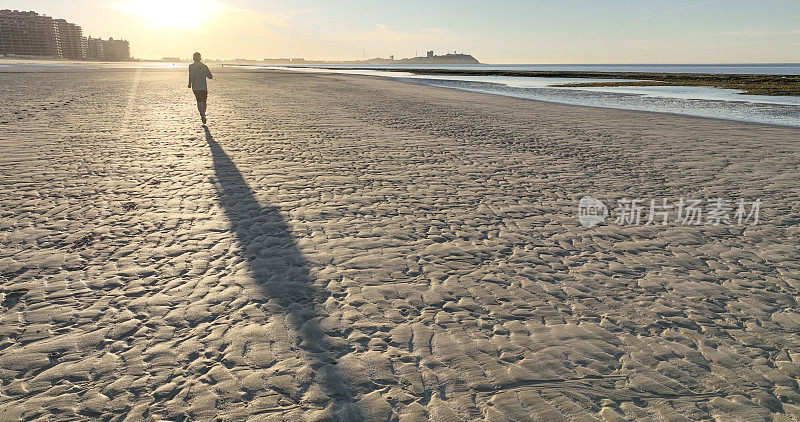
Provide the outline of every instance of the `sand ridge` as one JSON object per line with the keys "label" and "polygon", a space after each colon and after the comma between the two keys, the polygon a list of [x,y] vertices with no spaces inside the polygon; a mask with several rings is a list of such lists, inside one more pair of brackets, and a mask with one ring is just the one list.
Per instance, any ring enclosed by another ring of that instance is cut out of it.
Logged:
{"label": "sand ridge", "polygon": [[[183,71],[108,70],[87,72],[1,74],[0,94],[10,102],[0,113],[0,310],[0,419],[56,418],[279,420],[563,420],[800,419],[797,291],[800,275],[797,164],[800,130],[666,115],[555,105],[413,85],[366,77],[220,70],[210,87],[208,132],[199,127]],[[607,200],[620,197],[763,197],[763,224],[753,227],[580,227],[576,203],[586,193]]]}

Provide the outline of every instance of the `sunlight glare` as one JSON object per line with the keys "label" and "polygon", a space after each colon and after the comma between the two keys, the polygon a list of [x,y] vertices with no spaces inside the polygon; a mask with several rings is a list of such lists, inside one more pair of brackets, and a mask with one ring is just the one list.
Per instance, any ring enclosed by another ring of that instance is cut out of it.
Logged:
{"label": "sunlight glare", "polygon": [[214,13],[222,10],[226,6],[218,0],[132,0],[113,4],[115,8],[132,14],[146,21],[153,27],[188,29],[197,28],[211,17]]}

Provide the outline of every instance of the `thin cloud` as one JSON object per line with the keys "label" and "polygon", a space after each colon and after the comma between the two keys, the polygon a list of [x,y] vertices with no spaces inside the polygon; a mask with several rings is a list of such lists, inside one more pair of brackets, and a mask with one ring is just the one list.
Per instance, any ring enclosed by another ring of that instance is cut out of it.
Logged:
{"label": "thin cloud", "polygon": [[660,13],[639,18],[617,25],[607,28],[601,29],[591,33],[591,35],[595,35],[600,33],[609,31],[640,22],[652,19],[666,15],[677,13],[685,10],[713,3],[720,1],[721,0],[709,0],[702,2],[678,8],[670,10]]}

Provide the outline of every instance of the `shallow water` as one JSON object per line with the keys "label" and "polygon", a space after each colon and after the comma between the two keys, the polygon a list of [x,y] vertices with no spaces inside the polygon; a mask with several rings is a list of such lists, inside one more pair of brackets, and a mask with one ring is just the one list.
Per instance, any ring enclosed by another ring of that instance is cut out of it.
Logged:
{"label": "shallow water", "polygon": [[305,67],[360,68],[427,69],[472,70],[539,71],[569,71],[592,72],[632,72],[655,73],[694,73],[717,74],[758,74],[781,75],[800,75],[800,63],[767,63],[765,64],[537,64],[488,64],[466,65],[331,65],[301,65]]}
{"label": "shallow water", "polygon": [[542,101],[576,105],[668,113],[748,122],[800,127],[800,97],[784,96],[745,95],[737,90],[706,87],[672,86],[590,87],[556,87],[551,85],[585,82],[624,81],[619,79],[556,78],[500,76],[418,75],[412,73],[345,68],[327,69],[316,67],[285,67],[265,66],[261,67],[247,67],[254,69],[278,69],[311,72],[352,74],[387,77],[408,82]]}

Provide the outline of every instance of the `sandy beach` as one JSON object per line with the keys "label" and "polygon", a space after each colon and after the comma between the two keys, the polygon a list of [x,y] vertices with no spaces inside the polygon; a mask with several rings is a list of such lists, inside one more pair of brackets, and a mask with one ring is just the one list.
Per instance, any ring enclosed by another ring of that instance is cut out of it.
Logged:
{"label": "sandy beach", "polygon": [[[800,317],[797,300],[800,287],[800,129],[651,113],[561,105],[422,86],[372,77],[215,69],[209,97],[209,130],[202,129],[184,70],[73,70],[0,74],[0,283],[0,420],[368,420],[372,421],[741,420],[800,420]],[[587,228],[578,223],[578,202],[590,194],[612,207],[616,198],[762,198],[759,225],[603,225]]]}

